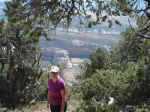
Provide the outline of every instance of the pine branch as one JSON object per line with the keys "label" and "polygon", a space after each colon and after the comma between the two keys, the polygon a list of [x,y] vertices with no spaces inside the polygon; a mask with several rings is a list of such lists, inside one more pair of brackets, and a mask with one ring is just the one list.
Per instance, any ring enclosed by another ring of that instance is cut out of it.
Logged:
{"label": "pine branch", "polygon": [[138,36],[142,38],[149,39],[150,39],[150,36],[149,35],[145,35],[136,31],[132,26],[130,20],[128,18],[128,21],[132,31]]}

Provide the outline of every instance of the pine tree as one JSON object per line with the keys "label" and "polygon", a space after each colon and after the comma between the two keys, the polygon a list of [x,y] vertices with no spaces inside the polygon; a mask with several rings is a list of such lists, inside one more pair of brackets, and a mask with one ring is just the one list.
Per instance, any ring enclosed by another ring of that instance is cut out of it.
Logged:
{"label": "pine tree", "polygon": [[28,23],[27,23],[24,18],[25,8],[22,4],[24,3],[15,0],[4,3],[6,4],[5,15],[7,16],[7,20],[2,20],[0,23],[1,28],[0,35],[0,47],[2,52],[0,52],[0,58],[1,56],[0,63],[1,63],[8,66],[8,68],[5,67],[5,71],[3,67],[0,72],[5,72],[7,79],[6,77],[6,81],[8,85],[7,89],[9,90],[5,91],[7,95],[7,99],[4,99],[4,102],[9,105],[6,106],[14,106],[14,107],[21,103],[27,103],[31,98],[31,94],[29,94],[33,89],[36,82],[39,78],[42,72],[39,71],[38,66],[38,62],[40,57],[39,40],[42,35],[46,36],[45,32],[42,32],[42,29],[35,23],[28,24],[31,18],[28,18]]}

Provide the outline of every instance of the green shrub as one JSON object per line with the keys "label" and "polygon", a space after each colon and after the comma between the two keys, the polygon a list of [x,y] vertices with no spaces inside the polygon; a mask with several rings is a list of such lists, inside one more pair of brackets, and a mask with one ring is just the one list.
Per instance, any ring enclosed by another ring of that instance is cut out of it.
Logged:
{"label": "green shrub", "polygon": [[84,79],[89,77],[93,75],[93,73],[95,73],[97,69],[102,69],[106,68],[107,64],[107,60],[108,62],[107,57],[107,56],[104,51],[100,48],[98,49],[95,51],[94,51],[90,54],[90,58],[91,62],[89,65],[89,63],[85,63],[84,67],[82,68],[85,69],[85,72],[83,72],[82,77]]}
{"label": "green shrub", "polygon": [[150,112],[150,108],[149,105],[143,104],[145,105],[140,106],[136,106],[134,110],[136,112]]}
{"label": "green shrub", "polygon": [[34,93],[36,96],[38,100],[47,100],[48,88],[48,79],[50,75],[49,73],[43,73],[40,78],[38,82],[38,84],[37,88],[36,88]]}
{"label": "green shrub", "polygon": [[[124,107],[127,105],[140,105],[140,103],[144,102],[143,97],[144,96],[138,97],[136,97],[142,95],[143,87],[142,83],[146,81],[147,80],[147,82],[144,86],[146,87],[147,86],[150,84],[150,80],[144,78],[146,80],[141,80],[141,77],[139,80],[139,69],[140,65],[138,66],[134,63],[132,62],[131,64],[131,62],[127,64],[128,68],[126,70],[122,71],[104,70],[97,70],[91,77],[84,79],[86,80],[81,80],[81,88],[82,98],[85,102],[86,105],[90,103],[97,105],[96,107],[98,107],[97,103],[101,102],[107,104],[109,100],[109,97],[113,97],[115,100],[115,104],[113,108],[113,109],[117,109],[117,107]],[[145,91],[145,98],[149,98],[148,93],[146,93]],[[108,106],[107,109],[112,109],[111,106]],[[150,89],[147,87],[148,90],[146,91],[148,92]],[[86,109],[85,112],[87,112]],[[137,92],[138,90],[138,94]],[[106,109],[105,107],[104,109]]]}

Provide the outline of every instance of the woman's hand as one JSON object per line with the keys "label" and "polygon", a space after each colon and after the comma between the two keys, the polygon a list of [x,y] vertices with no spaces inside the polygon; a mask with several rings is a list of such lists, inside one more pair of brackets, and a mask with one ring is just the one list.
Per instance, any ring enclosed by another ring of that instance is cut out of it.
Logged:
{"label": "woman's hand", "polygon": [[47,112],[50,112],[50,110],[48,106],[47,108]]}
{"label": "woman's hand", "polygon": [[64,112],[64,110],[59,111],[62,112]]}
{"label": "woman's hand", "polygon": [[65,90],[61,90],[60,92],[61,92],[62,101],[61,106],[61,111],[59,112],[64,112],[65,100]]}
{"label": "woman's hand", "polygon": [[47,112],[50,112],[49,103],[47,101]]}
{"label": "woman's hand", "polygon": [[50,91],[48,91],[47,102],[47,112],[50,112],[49,100],[50,96]]}

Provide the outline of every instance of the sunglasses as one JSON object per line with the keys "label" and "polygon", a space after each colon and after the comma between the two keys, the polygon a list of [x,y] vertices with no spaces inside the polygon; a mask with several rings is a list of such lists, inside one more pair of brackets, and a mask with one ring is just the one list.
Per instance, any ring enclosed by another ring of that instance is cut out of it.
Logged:
{"label": "sunglasses", "polygon": [[58,72],[50,72],[53,74],[58,74]]}

